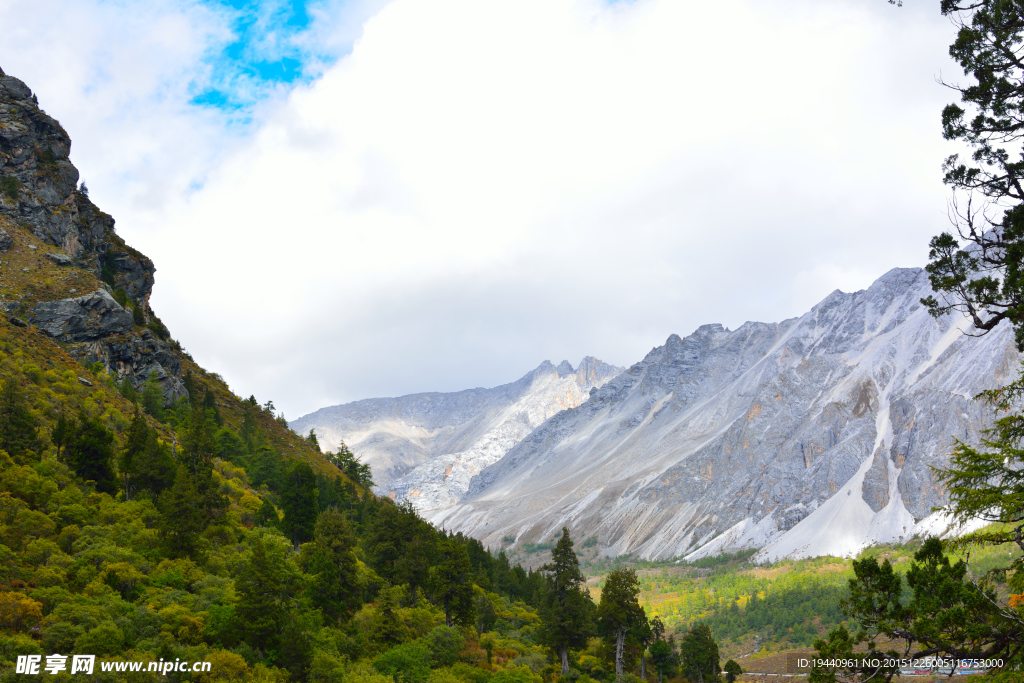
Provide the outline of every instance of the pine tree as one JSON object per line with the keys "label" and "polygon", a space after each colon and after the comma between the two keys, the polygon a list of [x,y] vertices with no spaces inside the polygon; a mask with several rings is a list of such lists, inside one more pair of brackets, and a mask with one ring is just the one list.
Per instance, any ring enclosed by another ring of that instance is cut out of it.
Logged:
{"label": "pine tree", "polygon": [[312,602],[322,609],[326,617],[338,622],[351,615],[359,602],[360,586],[358,575],[357,560],[354,552],[355,537],[345,516],[332,508],[323,512],[317,517],[314,536],[314,549],[309,569],[316,576],[310,586],[310,595]]}
{"label": "pine tree", "polygon": [[66,448],[66,457],[69,464],[76,473],[85,480],[93,481],[98,492],[114,495],[118,487],[113,465],[113,433],[109,430],[96,418],[89,418],[85,413],[81,413]]}
{"label": "pine tree", "polygon": [[73,417],[70,421],[63,412],[59,416],[55,425],[51,431],[51,441],[57,449],[57,457],[60,461],[62,448],[69,442],[75,427]]}
{"label": "pine tree", "polygon": [[159,378],[156,371],[151,371],[145,383],[141,396],[141,401],[143,409],[154,418],[162,422],[164,419],[165,398],[159,382]]}
{"label": "pine tree", "polygon": [[376,604],[378,614],[378,618],[372,638],[374,642],[386,649],[405,641],[408,637],[408,631],[398,612],[398,599],[397,594],[401,589],[397,587],[393,587],[386,581],[378,592]]}
{"label": "pine tree", "polygon": [[623,666],[626,641],[629,631],[647,620],[646,616],[638,601],[639,593],[639,584],[634,570],[625,568],[611,571],[607,577],[596,613],[598,627],[605,637],[614,643],[615,673],[617,681],[622,681],[624,674]]}
{"label": "pine tree", "polygon": [[262,527],[278,528],[280,521],[277,511],[273,504],[268,499],[264,499],[254,518],[254,525]]}
{"label": "pine tree", "polygon": [[208,525],[208,517],[203,505],[203,498],[196,486],[196,479],[190,470],[183,466],[179,466],[172,486],[161,494],[158,499],[158,508],[161,513],[159,528],[163,548],[167,555],[174,558],[199,556],[199,541],[202,533]]}
{"label": "pine tree", "polygon": [[177,468],[169,446],[160,440],[156,429],[148,429],[145,445],[142,451],[134,456],[132,462],[131,478],[138,493],[146,494],[156,500],[161,493],[173,485]]}
{"label": "pine tree", "polygon": [[445,610],[446,625],[450,627],[456,624],[463,626],[471,626],[475,619],[475,605],[473,599],[472,569],[466,547],[453,539],[445,539],[439,545],[439,561],[430,571],[429,585],[435,601]]}
{"label": "pine tree", "polygon": [[124,444],[120,454],[118,466],[122,479],[122,483],[126,500],[131,500],[135,493],[137,484],[134,480],[137,460],[141,458],[146,448],[150,430],[141,414],[140,407],[136,403],[132,421],[124,440]]}
{"label": "pine tree", "polygon": [[243,569],[239,572],[235,584],[239,598],[235,612],[245,642],[264,653],[277,648],[279,643],[281,613],[284,600],[284,584],[281,568],[269,552],[261,536],[257,535],[253,541],[251,554]]}
{"label": "pine tree", "polygon": [[223,425],[223,419],[218,408],[215,396],[212,390],[208,387],[205,392],[203,400],[203,407],[213,420],[217,426]]}
{"label": "pine tree", "polygon": [[551,561],[541,568],[546,574],[548,583],[545,602],[541,611],[542,623],[539,635],[541,642],[551,648],[560,659],[562,675],[569,671],[568,649],[584,647],[592,632],[594,606],[586,587],[586,581],[580,569],[579,564],[568,529],[563,528],[561,537],[552,551]]}
{"label": "pine tree", "polygon": [[718,680],[718,676],[721,670],[719,662],[719,651],[710,628],[702,622],[697,622],[683,638],[680,644],[681,675],[694,683],[711,683]]}
{"label": "pine tree", "polygon": [[303,462],[293,466],[286,476],[280,495],[281,505],[285,515],[282,527],[283,531],[296,548],[312,539],[317,520],[318,502],[315,476],[310,466]]}
{"label": "pine tree", "polygon": [[722,668],[726,675],[726,683],[735,683],[738,676],[742,674],[742,668],[735,660],[729,659]]}
{"label": "pine tree", "polygon": [[6,378],[3,383],[0,393],[0,448],[18,461],[24,454],[31,452],[37,455],[42,451],[42,443],[37,433],[38,423],[29,408],[22,389],[13,378]]}

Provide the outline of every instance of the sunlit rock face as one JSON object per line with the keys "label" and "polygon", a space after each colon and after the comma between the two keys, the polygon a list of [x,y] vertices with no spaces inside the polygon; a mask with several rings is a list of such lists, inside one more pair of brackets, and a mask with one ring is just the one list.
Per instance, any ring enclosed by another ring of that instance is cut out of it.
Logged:
{"label": "sunlit rock face", "polygon": [[575,370],[567,360],[556,366],[546,361],[516,382],[488,389],[481,388],[451,393],[424,393],[395,398],[370,399],[322,409],[292,422],[291,427],[303,434],[314,428],[322,447],[334,451],[343,440],[363,462],[370,464],[378,490],[397,500],[408,500],[425,513],[453,506],[466,491],[472,477],[501,458],[505,453],[551,416],[589,400],[590,389],[601,386],[623,370],[587,356]]}
{"label": "sunlit rock face", "polygon": [[428,514],[433,523],[478,537],[494,547],[513,535],[518,543],[548,539],[567,525],[577,538],[596,536],[605,554],[636,553],[645,558],[693,557],[757,547],[763,559],[853,553],[873,542],[895,541],[942,525],[931,510],[947,501],[931,467],[946,465],[954,437],[974,443],[992,415],[973,395],[1015,378],[1019,360],[1008,326],[980,338],[963,336],[964,321],[953,317],[932,319],[919,301],[930,292],[927,276],[921,269],[896,269],[879,278],[869,289],[851,294],[835,291],[802,317],[774,324],[748,322],[735,331],[708,324],[684,339],[674,335],[639,362],[591,393],[586,403],[554,415],[473,479],[459,504]]}

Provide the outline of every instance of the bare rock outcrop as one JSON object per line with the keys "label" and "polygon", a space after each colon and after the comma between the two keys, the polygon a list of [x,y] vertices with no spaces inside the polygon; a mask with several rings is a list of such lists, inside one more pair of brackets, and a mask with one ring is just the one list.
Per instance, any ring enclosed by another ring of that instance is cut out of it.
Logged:
{"label": "bare rock outcrop", "polygon": [[[28,322],[38,326],[39,331],[66,345],[67,351],[85,363],[101,362],[111,372],[139,387],[155,373],[168,404],[188,395],[183,383],[181,358],[173,342],[160,339],[117,301],[129,301],[144,323],[153,321],[148,301],[154,282],[155,268],[151,260],[126,244],[115,232],[113,218],[98,209],[79,185],[79,172],[69,160],[71,139],[61,125],[39,108],[37,98],[23,82],[0,71],[0,215],[7,218],[14,234],[22,230],[62,251],[46,252],[45,256],[59,266],[84,268],[102,281],[101,289],[83,296],[52,301],[23,302],[23,295],[0,304],[6,314],[23,309]],[[8,250],[19,237],[0,227],[0,253]],[[22,318],[12,315],[7,320],[13,325],[26,325]],[[153,326],[161,335],[167,336],[162,324]]]}

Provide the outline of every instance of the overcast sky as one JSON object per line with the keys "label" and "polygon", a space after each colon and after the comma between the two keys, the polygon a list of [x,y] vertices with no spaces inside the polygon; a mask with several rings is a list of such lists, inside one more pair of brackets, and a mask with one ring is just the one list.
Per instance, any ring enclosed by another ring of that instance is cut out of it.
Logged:
{"label": "overcast sky", "polygon": [[935,81],[959,76],[947,53],[955,29],[932,2],[895,7],[881,0],[691,2],[687,0],[394,0],[390,2],[251,2],[0,0],[0,68],[24,80],[73,138],[72,157],[97,204],[115,217],[119,234],[153,259],[159,269],[151,305],[200,364],[223,375],[237,394],[271,400],[291,418],[333,404],[369,397],[490,386],[515,380],[541,362],[594,356],[618,365],[630,365],[667,338],[716,321],[733,329],[748,320],[775,321],[799,315],[834,289],[861,290],[890,268],[924,266],[928,239],[946,226],[941,160],[952,151],[940,135],[940,110],[955,95]]}

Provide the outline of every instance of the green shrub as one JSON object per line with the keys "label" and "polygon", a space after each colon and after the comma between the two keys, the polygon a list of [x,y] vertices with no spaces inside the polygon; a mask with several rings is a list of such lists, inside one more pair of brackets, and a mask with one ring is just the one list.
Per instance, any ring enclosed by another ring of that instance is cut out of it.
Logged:
{"label": "green shrub", "polygon": [[9,200],[13,202],[18,200],[21,183],[17,177],[13,176],[5,176],[0,179],[0,194],[2,194]]}
{"label": "green shrub", "polygon": [[427,643],[431,653],[431,667],[447,667],[455,663],[465,644],[465,639],[461,631],[457,628],[445,626],[436,626],[423,638]]}
{"label": "green shrub", "polygon": [[373,666],[379,673],[392,676],[396,683],[426,683],[430,675],[431,651],[423,642],[414,641],[399,645],[383,653],[374,659]]}

